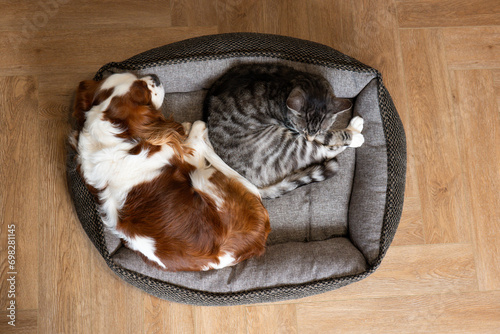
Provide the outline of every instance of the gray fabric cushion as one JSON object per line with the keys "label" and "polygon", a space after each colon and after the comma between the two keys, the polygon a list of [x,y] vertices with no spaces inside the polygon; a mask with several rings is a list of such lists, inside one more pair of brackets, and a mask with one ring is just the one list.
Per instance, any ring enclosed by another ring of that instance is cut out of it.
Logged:
{"label": "gray fabric cushion", "polygon": [[320,279],[352,275],[363,272],[366,268],[366,262],[363,256],[347,238],[337,238],[319,242],[292,242],[268,246],[265,256],[249,260],[233,267],[214,271],[173,273],[156,270],[152,270],[134,253],[126,248],[122,248],[112,257],[116,262],[127,268],[147,275],[153,278],[187,288],[212,292],[220,292],[224,293],[245,291],[250,289],[276,287],[285,284],[300,284],[311,281],[311,276]]}
{"label": "gray fabric cushion", "polygon": [[[378,72],[330,48],[313,43],[280,36],[255,34],[228,34],[202,37],[151,50],[121,63],[109,63],[96,74],[96,80],[113,72],[132,71],[141,75],[154,73],[159,76],[166,89],[164,112],[179,121],[193,121],[201,118],[201,107],[205,92],[212,82],[232,65],[242,62],[281,62],[299,69],[322,74],[330,81],[337,96],[355,99],[352,114],[361,115],[365,120],[365,143],[361,148],[347,150],[338,156],[341,170],[333,179],[300,188],[278,199],[263,201],[269,212],[273,230],[269,236],[267,253],[263,256],[223,270],[195,273],[169,273],[150,268],[134,253],[127,249],[111,234],[105,233],[93,202],[74,167],[74,159],[69,155],[68,181],[82,225],[112,270],[129,283],[161,298],[198,305],[229,305],[273,301],[301,297],[330,290],[366,277],[378,267],[394,235],[401,212],[404,187],[405,155],[404,133],[398,116]],[[338,127],[345,127],[352,115],[350,110],[339,122]]]}
{"label": "gray fabric cushion", "polygon": [[365,121],[363,132],[366,141],[361,148],[357,150],[357,161],[353,187],[349,209],[349,235],[354,244],[363,254],[369,263],[373,263],[379,255],[382,224],[386,197],[387,181],[387,161],[386,142],[383,130],[380,111],[373,107],[378,105],[377,88],[377,80],[372,80],[358,95],[354,107],[354,111],[363,117]]}
{"label": "gray fabric cushion", "polygon": [[[276,199],[263,201],[269,212],[272,231],[269,236],[267,254],[258,259],[253,259],[234,267],[207,273],[169,273],[144,265],[136,253],[126,250],[119,251],[112,258],[122,266],[139,273],[188,288],[214,292],[242,291],[278,285],[277,282],[300,283],[314,281],[330,277],[339,277],[361,273],[366,269],[366,262],[377,257],[385,195],[384,191],[376,198],[371,197],[363,201],[360,210],[380,213],[369,217],[370,221],[351,222],[363,230],[363,237],[358,237],[356,247],[347,239],[349,228],[348,214],[355,166],[355,150],[350,148],[338,156],[340,170],[338,174],[326,181],[305,186]],[[167,115],[172,114],[177,121],[193,121],[202,118],[202,102],[206,91],[215,79],[236,63],[257,62],[277,62],[273,58],[245,58],[201,61],[184,64],[166,65],[137,71],[138,76],[156,73],[164,85],[167,96],[162,110]],[[371,126],[371,122],[380,125],[380,112],[377,106],[377,91],[373,79],[375,75],[345,75],[342,71],[329,69],[320,66],[287,61],[287,65],[306,71],[318,73],[329,79],[337,96],[354,98],[354,110],[367,120],[364,132],[366,144],[357,151],[369,150],[368,155],[384,156],[385,152],[385,141],[381,127]],[[381,175],[380,182],[385,185],[386,163],[382,157],[375,169],[372,163],[368,168]],[[334,127],[343,128],[347,126],[353,112],[348,111],[335,122]],[[273,281],[266,273],[274,268]],[[116,244],[111,235],[107,242]],[[282,279],[294,277],[293,281]],[[312,241],[323,241],[316,244]]]}

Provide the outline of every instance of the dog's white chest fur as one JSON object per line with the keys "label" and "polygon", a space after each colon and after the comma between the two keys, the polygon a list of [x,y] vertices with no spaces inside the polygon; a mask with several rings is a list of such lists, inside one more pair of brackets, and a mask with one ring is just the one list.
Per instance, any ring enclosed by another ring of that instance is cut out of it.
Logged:
{"label": "dog's white chest fur", "polygon": [[117,222],[119,210],[123,207],[128,193],[131,189],[141,183],[150,181],[159,176],[163,167],[167,165],[174,154],[173,149],[165,145],[159,151],[149,157],[147,149],[138,154],[132,155],[128,152],[136,145],[115,136],[121,132],[109,122],[102,119],[101,106],[96,106],[88,113],[88,117],[96,118],[91,122],[87,122],[80,134],[78,145],[80,163],[85,180],[88,184],[101,191],[99,197],[102,204],[103,222],[110,228],[115,229]]}

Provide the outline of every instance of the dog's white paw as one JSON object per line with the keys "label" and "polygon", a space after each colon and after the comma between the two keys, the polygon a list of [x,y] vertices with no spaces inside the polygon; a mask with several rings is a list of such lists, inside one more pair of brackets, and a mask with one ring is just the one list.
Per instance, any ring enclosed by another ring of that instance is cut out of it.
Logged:
{"label": "dog's white paw", "polygon": [[189,138],[205,139],[208,138],[208,133],[206,125],[206,123],[198,120],[194,122],[191,126],[191,128],[189,134]]}
{"label": "dog's white paw", "polygon": [[365,140],[364,141],[364,136],[360,133],[353,133],[352,139],[350,144],[349,147],[357,148],[358,147],[362,146]]}
{"label": "dog's white paw", "polygon": [[206,128],[206,123],[200,120],[197,120],[192,124],[191,131],[199,132],[203,132]]}
{"label": "dog's white paw", "polygon": [[188,122],[184,122],[183,124],[182,122],[182,125],[184,129],[184,131],[186,135],[189,135],[191,129],[192,123]]}
{"label": "dog's white paw", "polygon": [[353,118],[352,118],[349,124],[348,129],[352,130],[359,133],[362,132],[363,128],[364,122],[363,118],[357,116]]}

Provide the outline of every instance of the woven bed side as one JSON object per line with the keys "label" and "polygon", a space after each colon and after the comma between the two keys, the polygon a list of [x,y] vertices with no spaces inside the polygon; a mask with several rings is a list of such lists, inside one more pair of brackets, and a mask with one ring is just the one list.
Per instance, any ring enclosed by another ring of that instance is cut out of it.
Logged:
{"label": "woven bed side", "polygon": [[313,42],[289,37],[268,34],[248,33],[230,33],[226,34],[211,35],[194,38],[170,44],[144,52],[121,62],[114,62],[104,65],[96,74],[94,79],[99,80],[111,73],[113,69],[130,70],[139,70],[162,65],[207,60],[254,56],[274,58],[320,65],[348,71],[373,73],[377,73],[376,70],[363,64],[355,59],[341,53],[327,46]]}
{"label": "woven bed side", "polygon": [[387,180],[386,203],[383,222],[381,238],[380,253],[374,265],[374,269],[378,268],[390,245],[395,235],[401,216],[403,207],[406,176],[406,139],[403,125],[388,91],[384,85],[381,77],[379,74],[378,83],[378,91],[380,111],[384,126],[383,128],[386,140],[387,150]]}
{"label": "woven bed side", "polygon": [[102,67],[95,76],[96,80],[111,73],[116,69],[127,70],[138,70],[155,66],[182,62],[252,56],[267,57],[310,63],[348,71],[368,73],[376,73],[378,77],[378,94],[385,135],[387,142],[388,175],[387,200],[381,239],[381,251],[374,265],[362,274],[313,282],[297,285],[283,285],[278,287],[233,293],[211,293],[183,288],[136,273],[121,267],[112,261],[105,246],[103,227],[92,196],[85,186],[75,167],[74,151],[68,154],[68,183],[75,205],[76,211],[84,229],[110,268],[125,281],[157,297],[176,302],[197,305],[237,305],[279,301],[300,298],[333,290],[360,280],[373,273],[380,264],[394,236],[402,212],[406,165],[406,147],[403,127],[389,94],[383,84],[379,72],[327,46],[307,41],[282,36],[244,33],[205,36],[174,43],[145,52],[119,63],[109,63]]}
{"label": "woven bed side", "polygon": [[83,228],[92,242],[95,246],[102,256],[109,256],[105,244],[103,228],[103,224],[98,212],[94,196],[90,193],[77,169],[76,153],[68,144],[67,165],[67,170],[66,168],[68,186],[74,205],[76,213]]}

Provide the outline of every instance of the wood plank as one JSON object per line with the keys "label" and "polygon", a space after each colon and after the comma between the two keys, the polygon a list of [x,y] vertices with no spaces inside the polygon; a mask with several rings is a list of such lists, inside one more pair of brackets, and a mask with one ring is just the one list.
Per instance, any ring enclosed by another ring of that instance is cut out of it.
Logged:
{"label": "wood plank", "polygon": [[478,270],[479,285],[481,290],[500,290],[500,268],[499,264],[500,254],[500,199],[499,195],[500,183],[500,120],[494,87],[494,81],[492,73],[487,70],[453,71],[454,93],[457,111],[455,115],[458,131],[458,141],[461,149],[463,170],[466,181],[468,200],[471,204],[474,242],[476,253],[476,263]]}
{"label": "wood plank", "polygon": [[36,37],[25,40],[19,40],[15,32],[7,32],[0,35],[0,47],[12,51],[0,53],[0,70],[6,74],[46,74],[75,72],[80,73],[91,70],[95,72],[107,62],[123,60],[149,49],[185,39],[217,32],[216,27],[191,27],[189,28],[144,28],[116,30],[111,28],[98,30],[100,38],[95,38],[95,31],[65,30],[44,30],[39,32]]}
{"label": "wood plank", "polygon": [[470,1],[448,0],[407,0],[403,1],[396,1],[398,16],[398,21],[401,28],[434,27],[496,25],[500,24],[500,3],[496,0],[480,0]]}
{"label": "wood plank", "polygon": [[492,71],[493,79],[493,86],[494,86],[497,103],[498,112],[500,113],[500,69],[498,70],[494,70]]}
{"label": "wood plank", "polygon": [[344,21],[347,25],[352,24],[351,29],[344,29],[348,34],[345,43],[350,43],[348,54],[362,62],[379,70],[384,76],[384,81],[399,106],[403,102],[402,79],[400,75],[402,71],[401,57],[398,53],[397,43],[398,41],[397,30],[397,19],[393,1],[387,0],[376,2],[368,0],[352,2],[352,8],[348,11],[352,16],[351,20],[347,14]]}
{"label": "wood plank", "polygon": [[[405,132],[406,137],[407,153],[406,179],[405,190],[405,202],[407,198],[411,198],[412,202],[412,207],[420,211],[421,211],[420,197],[419,190],[417,173],[415,159],[415,151],[413,147],[412,132],[410,124],[410,116],[406,115],[403,121],[403,125]],[[401,117],[404,113],[399,112],[402,109],[397,109]],[[405,112],[408,114],[408,111]]]}
{"label": "wood plank", "polygon": [[[44,112],[44,108],[51,105],[63,105],[67,108],[72,107],[73,98],[79,83],[83,80],[92,79],[96,71],[89,67],[89,70],[78,72],[65,72],[55,73],[49,76],[43,75],[37,75],[38,88],[39,110],[41,117],[48,120],[53,119],[63,120],[67,121],[67,117],[63,119],[62,118],[60,113],[56,113]],[[64,116],[67,116],[67,109]]]}
{"label": "wood plank", "polygon": [[258,24],[263,21],[263,19],[265,14],[263,1],[249,0],[221,0],[217,2],[217,24],[219,33],[238,32],[265,32],[265,29]]}
{"label": "wood plank", "polygon": [[[91,313],[89,317],[93,320],[89,327],[89,333],[141,333],[144,329],[144,292],[128,284],[120,278],[108,268],[96,249],[92,249],[91,259],[87,265],[91,268],[90,285],[90,298],[85,298],[94,302],[90,307]],[[93,248],[93,244],[89,246]]]}
{"label": "wood plank", "polygon": [[19,334],[34,334],[38,333],[37,328],[38,309],[34,309],[32,310],[16,310],[14,326],[10,325],[9,322],[13,320],[8,319],[8,311],[0,310],[0,319],[2,319],[0,322],[0,333]]}
{"label": "wood plank", "polygon": [[449,67],[455,69],[469,69],[492,68],[500,68],[500,26],[495,26],[491,27],[457,28],[442,29],[443,40],[443,44],[446,51],[446,59]]}
{"label": "wood plank", "polygon": [[297,300],[301,303],[337,300],[375,299],[392,296],[397,297],[421,295],[430,295],[442,293],[469,292],[477,291],[478,287],[474,258],[474,249],[472,245],[456,244],[438,244],[440,245],[391,246],[380,267],[377,271],[367,278],[358,282],[330,292]]}
{"label": "wood plank", "polygon": [[296,306],[291,304],[287,304],[283,305],[250,306],[246,308],[247,330],[247,334],[254,333],[258,334],[263,333],[278,333],[289,334],[298,333],[296,319]]}
{"label": "wood plank", "polygon": [[[316,39],[312,36],[316,33],[321,34],[313,27],[314,23],[310,18],[310,11],[315,9],[309,8],[313,5],[319,3],[319,1],[314,2],[303,0],[298,1],[286,1],[284,5],[281,8],[278,24],[280,33],[297,38],[313,40],[325,44],[329,44],[323,39]],[[275,13],[271,10],[266,10],[266,14],[264,16],[264,21],[268,22],[272,22]],[[318,10],[316,18],[321,15],[322,17],[326,12],[319,12]],[[267,1],[266,3],[268,7],[274,1]],[[333,1],[332,6],[336,5]]]}
{"label": "wood plank", "polygon": [[188,8],[187,4],[191,3],[191,1],[173,0],[170,3],[170,10],[172,19],[171,23],[173,27],[183,27],[188,26],[188,20],[190,16],[191,12],[189,11],[193,8]]}
{"label": "wood plank", "polygon": [[411,118],[405,88],[402,53],[399,46],[400,40],[395,7],[392,0],[387,0],[378,2],[368,1],[342,2],[350,4],[351,8],[345,11],[340,19],[345,24],[341,34],[329,34],[336,35],[340,45],[348,44],[340,50],[378,70],[382,73],[384,83],[390,93],[404,127],[407,139],[407,179],[405,192],[408,196],[418,198],[419,194],[415,167],[413,141],[411,140],[412,134],[412,129],[409,122]]}
{"label": "wood plank", "polygon": [[[1,268],[0,272],[1,286],[0,304],[4,311],[11,300],[15,302],[17,310],[37,309],[38,305],[38,232],[39,226],[38,205],[38,190],[41,184],[40,176],[38,172],[40,165],[40,144],[37,138],[41,130],[37,115],[37,86],[35,78],[31,76],[25,77],[0,77],[0,225],[1,237],[0,244],[0,260]],[[14,258],[10,259],[12,263],[8,262],[9,251]],[[7,284],[7,278],[13,279]],[[10,282],[14,283],[12,290]]]}
{"label": "wood plank", "polygon": [[0,16],[0,31],[15,31],[20,38],[34,38],[38,32],[46,30],[70,30],[76,27],[81,31],[108,28],[112,28],[117,30],[152,27],[171,27],[171,10],[169,1],[149,1],[137,6],[137,2],[132,0],[125,0],[118,2],[94,0],[84,1],[51,1],[47,0],[35,3],[28,1],[2,1],[2,16]]}
{"label": "wood plank", "polygon": [[[353,34],[357,35],[352,29],[354,25],[354,17],[352,13],[352,4],[348,1],[328,1],[322,0],[320,1],[308,1],[295,11],[295,4],[290,4],[288,10],[290,11],[284,21],[289,21],[288,25],[291,29],[295,29],[301,38],[308,39],[323,44],[328,45],[339,51],[349,53],[352,49],[351,37]],[[302,26],[297,25],[297,22],[302,22]],[[307,16],[301,18],[299,15]]]}
{"label": "wood plank", "polygon": [[41,130],[38,139],[40,146],[40,164],[44,167],[39,169],[40,176],[43,181],[38,192],[38,214],[41,222],[40,226],[38,252],[39,256],[38,264],[41,269],[38,276],[39,286],[38,307],[39,311],[38,332],[43,333],[78,333],[88,331],[95,319],[91,317],[91,311],[95,301],[91,299],[91,269],[90,252],[92,245],[77,220],[66,185],[66,143],[69,127],[67,121],[59,121],[52,119],[46,119],[43,114],[39,114]]}
{"label": "wood plank", "polygon": [[219,307],[204,307],[199,306],[194,307],[195,333],[206,334],[213,334],[228,333],[241,334],[246,333],[245,306]]}
{"label": "wood plank", "polygon": [[174,303],[162,300],[150,295],[144,295],[144,332],[148,334],[159,333],[169,333],[173,334],[194,333],[194,321],[193,306]]}
{"label": "wood plank", "polygon": [[306,303],[297,305],[297,317],[299,332],[308,333],[447,333],[496,333],[500,327],[500,291],[496,291],[488,293],[452,293],[421,296],[393,297],[364,300],[348,300],[319,303]]}
{"label": "wood plank", "polygon": [[408,100],[410,113],[409,119],[412,146],[421,202],[424,227],[424,236],[427,243],[441,243],[470,242],[469,207],[465,199],[464,186],[462,178],[459,147],[456,140],[457,136],[453,116],[456,111],[453,108],[445,57],[439,30],[402,30],[400,35]]}
{"label": "wood plank", "polygon": [[392,243],[393,246],[410,245],[416,245],[425,243],[424,236],[424,231],[421,210],[420,199],[417,197],[412,197],[406,196],[404,202],[403,213],[394,239]]}
{"label": "wood plank", "polygon": [[192,5],[193,10],[190,13],[188,20],[188,27],[205,27],[209,29],[217,26],[217,2],[213,1],[199,0],[191,0],[193,4]]}
{"label": "wood plank", "polygon": [[66,73],[56,73],[49,76],[44,75],[40,75],[37,77],[38,85],[38,99],[39,103],[38,112],[40,118],[44,120],[63,122],[66,128],[68,121],[71,123],[72,111],[76,89],[80,81],[87,79],[91,79],[96,74],[89,70],[87,73],[74,72]]}
{"label": "wood plank", "polygon": [[174,27],[197,26],[214,26],[217,24],[216,3],[215,1],[191,0],[170,0],[170,7],[171,25]]}

